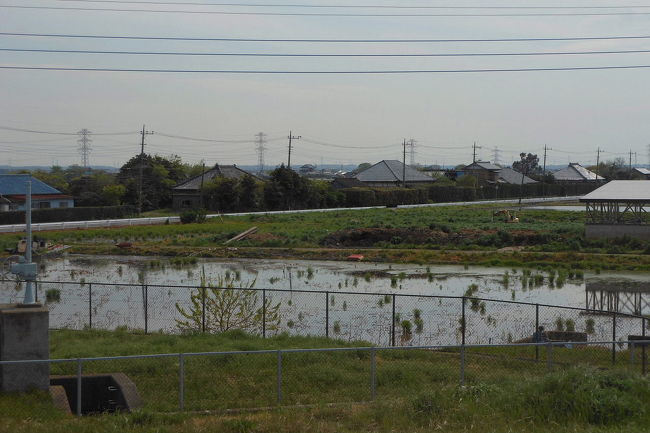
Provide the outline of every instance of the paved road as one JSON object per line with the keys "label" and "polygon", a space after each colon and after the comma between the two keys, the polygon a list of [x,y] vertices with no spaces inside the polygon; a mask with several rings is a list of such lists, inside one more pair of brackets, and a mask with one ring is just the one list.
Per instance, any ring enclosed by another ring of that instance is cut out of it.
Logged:
{"label": "paved road", "polygon": [[[114,227],[145,225],[152,225],[181,222],[177,215],[167,217],[136,218],[122,219],[42,223],[32,223],[32,231],[59,230]],[[330,212],[348,210],[357,210],[385,208],[385,206],[377,206],[373,207],[341,208],[294,210],[259,212],[251,212],[207,215],[208,219],[223,216],[265,215],[322,212]],[[429,204],[401,205],[397,208],[409,208],[455,206],[490,204],[519,204],[520,199],[510,199],[506,200],[499,200],[464,202],[433,203]],[[563,201],[577,201],[581,196],[571,196],[567,197],[555,197],[522,199],[521,204],[528,204]],[[25,224],[14,224],[12,225],[0,225],[0,233],[24,232]]]}

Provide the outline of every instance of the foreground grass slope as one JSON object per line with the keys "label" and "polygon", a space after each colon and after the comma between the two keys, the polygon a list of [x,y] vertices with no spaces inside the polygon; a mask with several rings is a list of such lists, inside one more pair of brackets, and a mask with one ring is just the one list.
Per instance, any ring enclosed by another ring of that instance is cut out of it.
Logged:
{"label": "foreground grass slope", "polygon": [[[283,404],[294,407],[276,406],[276,354],[209,357],[201,356],[186,359],[186,411],[178,413],[178,358],[87,362],[83,370],[88,373],[123,371],[136,383],[145,403],[144,409],[135,413],[77,418],[61,414],[52,408],[47,395],[40,393],[21,395],[0,395],[0,431],[25,432],[274,432],[391,432],[464,431],[599,432],[647,431],[650,427],[650,380],[626,369],[626,354],[621,352],[622,362],[614,367],[607,364],[607,352],[569,350],[554,352],[554,361],[582,358],[591,361],[600,368],[555,365],[549,372],[542,354],[541,363],[534,363],[523,359],[530,348],[518,348],[502,352],[468,353],[465,386],[459,386],[458,353],[417,350],[377,352],[377,392],[375,402],[370,402],[370,355],[368,351],[351,351],[331,354],[313,353],[284,354],[283,363]],[[237,332],[215,335],[141,335],[125,331],[52,331],[50,356],[57,358],[154,353],[360,346],[360,342],[344,342],[320,338],[280,336],[264,339]],[[266,410],[224,412],[234,401],[239,408],[271,407]],[[54,366],[52,374],[72,374],[75,366]],[[208,414],[196,412],[208,409]]]}

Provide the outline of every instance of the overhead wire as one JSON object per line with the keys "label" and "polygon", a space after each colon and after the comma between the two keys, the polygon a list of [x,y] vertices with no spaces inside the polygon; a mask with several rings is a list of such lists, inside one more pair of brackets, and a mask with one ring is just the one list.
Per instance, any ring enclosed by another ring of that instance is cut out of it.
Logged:
{"label": "overhead wire", "polygon": [[299,38],[226,38],[204,37],[179,37],[157,36],[140,36],[128,35],[124,36],[114,35],[75,34],[43,33],[5,32],[0,32],[0,36],[25,37],[59,38],[104,39],[147,40],[182,41],[201,41],[230,42],[283,42],[306,43],[440,43],[511,42],[538,42],[571,41],[619,40],[650,39],[650,35],[597,36],[573,37],[515,38],[441,38],[399,39],[346,39],[317,38],[313,39]]}
{"label": "overhead wire", "polygon": [[[4,126],[0,126],[0,130],[5,130],[17,132],[21,132],[43,134],[58,135],[73,136],[77,136],[79,132],[61,132],[47,131],[28,129],[10,127]],[[94,133],[91,134],[95,135],[127,135],[136,134],[140,131],[130,131],[128,132],[112,132]]]}
{"label": "overhead wire", "polygon": [[12,5],[0,5],[0,8],[31,10],[48,10],[98,12],[159,13],[191,14],[200,15],[208,14],[212,15],[239,16],[287,16],[310,17],[357,17],[380,18],[419,18],[442,17],[446,18],[461,17],[546,17],[569,16],[635,16],[650,15],[650,11],[639,11],[629,12],[623,11],[593,12],[540,12],[486,13],[351,13],[317,12],[313,13],[301,12],[273,12],[239,11],[192,10],[182,9],[147,9],[125,8],[114,8],[104,7],[100,8],[76,7],[44,6]]}

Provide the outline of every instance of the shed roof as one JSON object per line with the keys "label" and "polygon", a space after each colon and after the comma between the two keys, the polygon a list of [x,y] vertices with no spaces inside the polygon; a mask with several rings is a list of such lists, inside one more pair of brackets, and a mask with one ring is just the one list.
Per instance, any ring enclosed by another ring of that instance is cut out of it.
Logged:
{"label": "shed roof", "polygon": [[31,180],[32,195],[50,195],[61,194],[61,192],[36,178],[35,178],[28,174],[0,174],[0,194],[5,196],[12,195],[26,195],[26,182]]}
{"label": "shed roof", "polygon": [[397,160],[383,160],[357,174],[356,178],[363,182],[403,182],[403,172],[405,172],[406,182],[434,182],[433,178],[424,174],[413,168],[408,166],[404,167],[403,163]]}
{"label": "shed roof", "polygon": [[553,173],[555,180],[560,181],[567,181],[582,182],[589,181],[604,180],[604,178],[589,170],[582,166],[578,163],[571,163],[566,167]]}
{"label": "shed roof", "polygon": [[637,172],[643,175],[650,175],[650,170],[646,168],[634,168]]}
{"label": "shed roof", "polygon": [[222,165],[216,164],[213,168],[206,171],[201,175],[196,176],[184,182],[179,184],[173,188],[174,190],[185,191],[191,191],[195,190],[198,191],[201,187],[202,181],[204,184],[217,177],[222,177],[230,179],[240,179],[248,175],[254,176],[244,170],[240,169],[235,165]]}
{"label": "shed roof", "polygon": [[614,180],[604,185],[581,198],[580,202],[646,202],[650,203],[650,183],[645,180]]}

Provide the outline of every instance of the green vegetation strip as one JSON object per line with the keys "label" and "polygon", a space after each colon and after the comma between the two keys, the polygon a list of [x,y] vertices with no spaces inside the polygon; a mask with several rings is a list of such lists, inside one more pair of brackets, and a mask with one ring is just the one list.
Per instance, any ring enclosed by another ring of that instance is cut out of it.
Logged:
{"label": "green vegetation strip", "polygon": [[[629,365],[629,352],[620,351],[616,365],[611,366],[611,353],[605,348],[561,348],[553,350],[551,369],[547,366],[546,351],[539,351],[539,362],[534,362],[535,350],[531,347],[470,349],[466,352],[465,385],[460,387],[460,353],[456,351],[436,351],[419,349],[378,351],[376,358],[376,402],[369,404],[357,404],[371,399],[370,376],[371,352],[367,350],[325,353],[283,353],[283,405],[303,407],[287,409],[281,407],[260,412],[224,413],[225,408],[277,407],[276,382],[277,354],[191,356],[186,359],[186,412],[178,413],[178,358],[126,359],[115,361],[89,361],[83,366],[86,373],[124,372],[136,383],[145,403],[144,409],[130,415],[105,415],[78,419],[55,412],[44,393],[0,395],[0,431],[35,432],[84,432],[88,431],[167,432],[217,431],[230,432],[368,431],[373,432],[406,431],[484,431],[481,426],[490,426],[491,431],[641,431],[650,429],[650,381],[638,374],[639,364]],[[282,335],[266,339],[235,332],[213,335],[147,335],[117,331],[62,331],[51,333],[51,357],[56,358],[158,353],[360,346],[364,343]],[[75,364],[53,366],[51,374],[74,374]],[[214,414],[199,416],[193,411],[214,410]]]}

